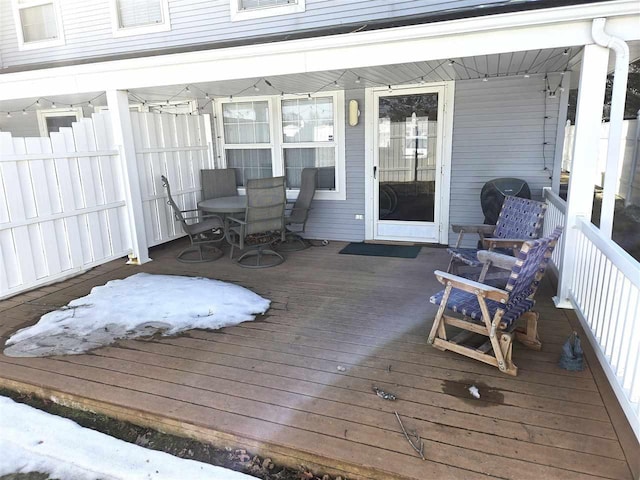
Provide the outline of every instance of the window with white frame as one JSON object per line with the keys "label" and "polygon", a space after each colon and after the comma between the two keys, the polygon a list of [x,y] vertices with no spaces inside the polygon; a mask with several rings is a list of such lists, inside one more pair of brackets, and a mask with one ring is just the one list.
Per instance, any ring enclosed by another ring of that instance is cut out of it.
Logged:
{"label": "window with white frame", "polygon": [[317,199],[345,199],[344,132],[344,92],[331,92],[300,98],[275,96],[250,98],[220,102],[217,107],[218,125],[226,167],[235,169],[239,188],[243,187],[248,179],[285,175],[288,190],[296,190],[300,187],[302,169],[311,167],[319,169]]}
{"label": "window with white frame", "polygon": [[58,4],[58,0],[14,0],[13,4],[14,16],[19,48],[22,50],[55,46],[64,45],[64,39],[62,21]]}
{"label": "window with white frame", "polygon": [[112,19],[113,35],[116,37],[145,34],[162,31],[167,31],[171,29],[169,15],[168,0],[111,0],[112,10]]}
{"label": "window with white frame", "polygon": [[37,117],[41,136],[48,137],[53,132],[58,132],[60,128],[67,127],[71,127],[73,123],[79,121],[83,116],[83,112],[82,108],[79,107],[75,108],[58,108],[37,110]]}
{"label": "window with white frame", "polygon": [[305,10],[305,0],[230,0],[230,12],[232,21],[253,19],[258,18],[304,12]]}

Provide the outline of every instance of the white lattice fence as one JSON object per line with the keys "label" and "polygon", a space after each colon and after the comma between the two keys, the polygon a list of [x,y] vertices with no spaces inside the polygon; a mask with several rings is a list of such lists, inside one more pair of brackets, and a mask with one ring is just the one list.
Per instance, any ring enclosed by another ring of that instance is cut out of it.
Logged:
{"label": "white lattice fence", "polygon": [[0,298],[73,274],[109,260],[126,255],[131,251],[124,197],[121,185],[121,169],[119,152],[113,148],[108,119],[104,114],[95,114],[92,119],[85,119],[73,124],[73,128],[63,128],[49,138],[14,138],[8,133],[0,133],[0,276]]}
{"label": "white lattice fence", "polygon": [[170,182],[173,198],[182,209],[195,209],[201,193],[200,180],[200,169],[214,168],[213,157],[210,153],[211,143],[209,115],[180,115],[131,112],[131,116],[138,168],[140,177],[146,235],[149,246],[157,245],[184,235],[179,225],[175,223],[160,177],[165,174]]}

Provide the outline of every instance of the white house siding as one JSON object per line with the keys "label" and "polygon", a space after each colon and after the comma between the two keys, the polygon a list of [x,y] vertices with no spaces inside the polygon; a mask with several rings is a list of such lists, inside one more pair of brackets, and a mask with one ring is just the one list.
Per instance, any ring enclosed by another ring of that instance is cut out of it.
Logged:
{"label": "white house siding", "polygon": [[0,68],[57,61],[68,61],[91,58],[215,42],[239,40],[251,37],[334,27],[346,24],[365,24],[372,21],[420,15],[494,3],[498,1],[465,0],[461,1],[444,0],[428,2],[412,0],[390,2],[386,0],[306,0],[306,12],[231,22],[230,17],[230,0],[169,0],[171,31],[113,38],[109,0],[59,0],[64,27],[65,46],[19,51],[10,0],[1,0],[0,8]]}
{"label": "white house siding", "polygon": [[[451,189],[450,194],[450,224],[482,223],[483,217],[479,196],[482,186],[489,180],[499,177],[514,177],[526,180],[531,190],[533,199],[541,199],[543,187],[551,185],[558,112],[558,98],[550,98],[543,92],[545,85],[543,76],[533,76],[527,79],[520,77],[491,78],[488,82],[474,80],[456,82],[453,135]],[[450,231],[449,242],[454,243],[457,235]],[[543,155],[543,142],[547,143]],[[545,122],[545,100],[547,118]]]}
{"label": "white house siding", "polygon": [[[345,117],[345,151],[347,198],[343,201],[314,201],[307,226],[306,236],[310,238],[351,241],[362,241],[364,237],[365,221],[355,219],[355,214],[364,214],[365,205],[364,190],[365,186],[364,155],[364,114],[364,89],[359,90],[350,90],[345,92],[345,101],[347,106],[350,100],[357,100],[361,111],[360,121],[358,125],[354,127],[349,126]],[[345,108],[345,115],[349,110]]]}

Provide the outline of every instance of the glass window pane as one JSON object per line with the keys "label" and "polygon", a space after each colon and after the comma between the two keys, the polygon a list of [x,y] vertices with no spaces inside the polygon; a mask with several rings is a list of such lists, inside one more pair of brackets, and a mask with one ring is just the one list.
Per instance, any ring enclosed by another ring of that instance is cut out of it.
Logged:
{"label": "glass window pane", "polygon": [[120,28],[124,28],[163,23],[161,0],[118,0],[118,6],[119,24]]}
{"label": "glass window pane", "polygon": [[266,143],[270,143],[269,122],[269,113],[268,102],[263,101],[259,102],[251,102],[229,103],[223,105],[223,117],[224,139],[225,143],[230,144],[245,144]]}
{"label": "glass window pane", "polygon": [[54,132],[58,132],[60,128],[65,127],[71,127],[73,123],[77,121],[76,115],[70,115],[68,116],[56,116],[46,117],[47,132],[51,133]]}
{"label": "glass window pane", "polygon": [[31,42],[54,39],[58,38],[57,28],[55,14],[53,4],[42,5],[20,9],[20,16],[24,42]]}
{"label": "glass window pane", "polygon": [[318,148],[284,148],[284,162],[287,185],[290,188],[299,188],[301,183],[301,173],[303,168],[315,167],[319,168],[318,183],[318,189],[325,190],[335,190],[335,148],[331,147],[322,147]]}
{"label": "glass window pane", "polygon": [[271,153],[271,149],[230,149],[226,150],[227,166],[236,170],[236,180],[238,186],[245,186],[247,179],[264,178],[273,176]]}
{"label": "glass window pane", "polygon": [[283,124],[283,143],[318,142],[334,141],[333,97],[322,97],[320,98],[282,100]]}
{"label": "glass window pane", "polygon": [[267,7],[283,5],[293,5],[297,4],[297,0],[238,0],[239,4],[239,9],[242,10],[254,9],[256,8]]}

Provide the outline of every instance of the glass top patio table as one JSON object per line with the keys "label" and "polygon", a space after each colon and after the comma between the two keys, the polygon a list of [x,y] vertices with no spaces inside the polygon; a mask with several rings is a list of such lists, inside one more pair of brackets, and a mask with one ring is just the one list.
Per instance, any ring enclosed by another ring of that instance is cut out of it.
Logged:
{"label": "glass top patio table", "polygon": [[219,213],[223,214],[245,212],[247,203],[247,199],[245,195],[233,195],[235,196],[222,197],[205,200],[198,203],[198,208],[209,213]]}
{"label": "glass top patio table", "polygon": [[[245,212],[247,204],[247,199],[246,195],[236,195],[232,196],[222,197],[200,201],[198,204],[198,208],[203,211],[209,213],[213,213],[224,214]],[[295,201],[295,198],[287,198],[287,203],[291,203]]]}

